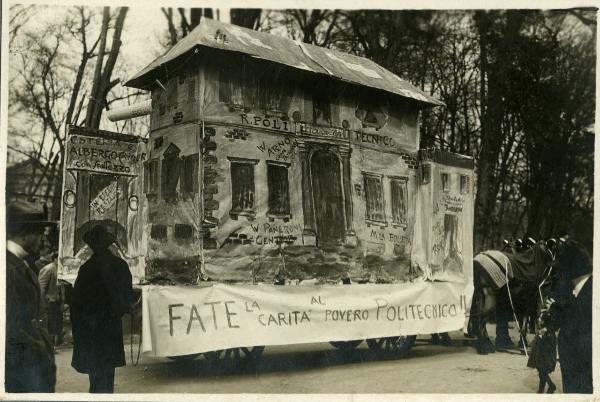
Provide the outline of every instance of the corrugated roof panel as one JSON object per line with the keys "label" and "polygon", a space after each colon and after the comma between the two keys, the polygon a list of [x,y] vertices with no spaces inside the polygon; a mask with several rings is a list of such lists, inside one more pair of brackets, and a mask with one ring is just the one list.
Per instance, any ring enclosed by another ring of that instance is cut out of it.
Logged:
{"label": "corrugated roof panel", "polygon": [[371,60],[341,52],[302,43],[263,32],[256,31],[205,18],[194,30],[163,55],[155,60],[126,83],[127,86],[138,87],[146,85],[151,78],[151,74],[154,70],[199,46],[243,53],[258,58],[286,65],[293,68],[327,75],[353,83],[383,90],[400,96],[435,105],[444,105],[440,102]]}

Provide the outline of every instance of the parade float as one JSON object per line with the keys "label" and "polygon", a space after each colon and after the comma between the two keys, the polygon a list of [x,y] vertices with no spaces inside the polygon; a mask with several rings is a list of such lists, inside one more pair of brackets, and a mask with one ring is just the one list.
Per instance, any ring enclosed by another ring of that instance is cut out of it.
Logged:
{"label": "parade float", "polygon": [[265,345],[328,342],[341,349],[352,349],[365,340],[374,350],[408,350],[417,335],[462,329],[472,294],[473,170],[473,158],[435,149],[419,150],[419,115],[421,110],[444,104],[370,60],[203,18],[197,28],[125,84],[151,93],[151,102],[111,113],[113,120],[150,114],[150,129],[146,138],[75,127],[69,129],[64,179],[60,263],[62,278],[73,281],[80,265],[91,254],[81,237],[92,225],[103,224],[117,235],[116,251],[128,262],[136,285],[142,289],[143,351],[155,356],[194,356],[202,353],[211,358],[259,356]]}

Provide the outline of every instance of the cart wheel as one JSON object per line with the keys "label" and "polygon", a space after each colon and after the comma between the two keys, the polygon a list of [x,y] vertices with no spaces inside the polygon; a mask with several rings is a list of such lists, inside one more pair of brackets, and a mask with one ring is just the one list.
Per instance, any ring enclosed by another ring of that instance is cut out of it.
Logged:
{"label": "cart wheel", "polygon": [[201,353],[195,353],[197,354],[192,354],[176,356],[169,356],[168,358],[175,361],[182,362],[187,361],[191,361],[197,358],[197,357],[201,355]]}
{"label": "cart wheel", "polygon": [[352,341],[333,341],[329,342],[332,346],[339,350],[343,352],[348,352],[353,350],[357,348],[362,342],[362,340],[354,340]]}
{"label": "cart wheel", "polygon": [[245,360],[247,362],[257,362],[260,358],[266,346],[256,346],[254,347],[250,347],[232,348],[210,352],[205,352],[204,356],[207,361],[212,364],[228,361],[233,361],[238,364]]}
{"label": "cart wheel", "polygon": [[408,353],[414,344],[416,339],[416,335],[411,336],[407,336],[391,337],[367,339],[366,341],[369,349],[377,353],[386,354],[395,354],[404,355]]}

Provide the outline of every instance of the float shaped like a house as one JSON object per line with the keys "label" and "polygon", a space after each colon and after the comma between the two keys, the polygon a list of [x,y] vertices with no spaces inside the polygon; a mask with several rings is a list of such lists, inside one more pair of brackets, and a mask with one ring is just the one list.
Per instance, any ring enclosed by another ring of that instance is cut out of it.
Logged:
{"label": "float shaped like a house", "polygon": [[419,151],[419,111],[442,103],[368,59],[310,45],[205,18],[193,32],[127,82],[127,86],[152,91],[151,125],[144,171],[143,197],[147,199],[145,279],[165,277],[174,281],[193,283],[200,273],[214,280],[241,282],[270,282],[283,278],[294,280],[400,282],[422,277],[464,281],[471,271],[473,208],[473,158],[437,151]]}

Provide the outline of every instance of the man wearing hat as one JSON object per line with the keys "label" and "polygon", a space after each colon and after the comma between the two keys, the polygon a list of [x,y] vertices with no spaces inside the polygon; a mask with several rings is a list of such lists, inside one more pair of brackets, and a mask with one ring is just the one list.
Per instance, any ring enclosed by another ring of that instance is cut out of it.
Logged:
{"label": "man wearing hat", "polygon": [[88,232],[84,234],[83,239],[93,252],[92,256],[81,266],[73,290],[71,302],[71,316],[74,347],[71,366],[79,372],[88,374],[90,383],[89,393],[112,393],[114,388],[115,367],[125,366],[125,358],[121,317],[128,311],[133,299],[132,280],[128,265],[124,260],[112,254],[109,248],[116,238],[101,225],[96,225]]}
{"label": "man wearing hat", "polygon": [[56,368],[51,340],[41,321],[41,299],[38,279],[32,268],[43,237],[45,228],[54,224],[46,220],[46,215],[41,208],[29,202],[21,201],[6,205],[7,238],[6,251],[6,295],[5,386],[6,392],[54,392],[56,377]]}
{"label": "man wearing hat", "polygon": [[558,348],[563,386],[563,393],[593,393],[592,373],[592,263],[588,253],[581,245],[573,240],[565,239],[560,247],[558,267],[560,278],[553,292],[552,297],[557,300],[550,306],[550,313],[557,318],[560,326],[558,338]]}

